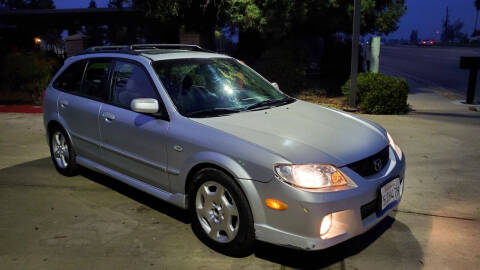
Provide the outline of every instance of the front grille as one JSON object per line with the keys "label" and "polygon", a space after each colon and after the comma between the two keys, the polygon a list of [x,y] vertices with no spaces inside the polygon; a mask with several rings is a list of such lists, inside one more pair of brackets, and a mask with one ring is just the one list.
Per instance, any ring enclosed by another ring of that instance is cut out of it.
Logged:
{"label": "front grille", "polygon": [[[352,163],[347,166],[361,176],[366,177],[372,175],[381,171],[388,162],[389,158],[389,145],[382,150],[376,154],[356,162]],[[381,162],[381,166],[378,166],[378,160],[382,161]],[[375,166],[375,162],[377,162],[377,166]]]}
{"label": "front grille", "polygon": [[378,207],[378,200],[376,199],[362,206],[361,207],[361,214],[362,220],[366,218],[377,211]]}

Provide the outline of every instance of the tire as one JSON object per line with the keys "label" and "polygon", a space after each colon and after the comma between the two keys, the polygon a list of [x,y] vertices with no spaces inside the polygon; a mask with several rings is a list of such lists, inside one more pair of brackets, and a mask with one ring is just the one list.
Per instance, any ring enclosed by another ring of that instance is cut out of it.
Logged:
{"label": "tire", "polygon": [[253,218],[249,204],[242,190],[229,175],[220,170],[212,168],[205,168],[196,173],[193,178],[189,194],[189,211],[192,229],[198,238],[209,247],[219,252],[227,255],[239,257],[251,254],[255,237],[254,233]]}
{"label": "tire", "polygon": [[75,156],[75,152],[69,139],[66,133],[61,127],[56,127],[51,130],[50,135],[49,142],[50,152],[53,163],[57,171],[61,174],[65,176],[73,176],[78,174],[78,166],[76,162]]}

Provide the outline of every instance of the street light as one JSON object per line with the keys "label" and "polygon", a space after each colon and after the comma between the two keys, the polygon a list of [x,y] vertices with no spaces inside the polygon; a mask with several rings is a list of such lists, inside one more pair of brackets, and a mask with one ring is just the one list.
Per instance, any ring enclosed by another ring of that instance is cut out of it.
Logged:
{"label": "street light", "polygon": [[35,45],[40,45],[42,41],[42,39],[38,37],[35,37],[34,40]]}

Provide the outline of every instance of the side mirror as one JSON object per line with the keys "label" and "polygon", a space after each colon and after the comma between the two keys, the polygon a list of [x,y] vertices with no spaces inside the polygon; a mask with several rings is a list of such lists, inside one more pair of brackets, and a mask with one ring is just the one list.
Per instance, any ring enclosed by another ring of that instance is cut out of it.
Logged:
{"label": "side mirror", "polygon": [[158,112],[159,110],[159,105],[157,100],[156,99],[148,98],[138,98],[132,100],[130,106],[132,110],[136,112],[143,113],[153,114]]}
{"label": "side mirror", "polygon": [[274,88],[278,90],[280,90],[278,83],[274,82],[271,83]]}

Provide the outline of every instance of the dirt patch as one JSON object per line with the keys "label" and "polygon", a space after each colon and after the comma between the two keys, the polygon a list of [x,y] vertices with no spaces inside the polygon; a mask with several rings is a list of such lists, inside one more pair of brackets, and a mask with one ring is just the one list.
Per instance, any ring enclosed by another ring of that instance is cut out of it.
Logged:
{"label": "dirt patch", "polygon": [[327,97],[326,93],[325,91],[317,90],[305,90],[296,95],[295,98],[305,101],[325,106],[330,107],[332,107],[340,110],[347,105],[348,101],[346,97],[345,96],[333,97]]}

